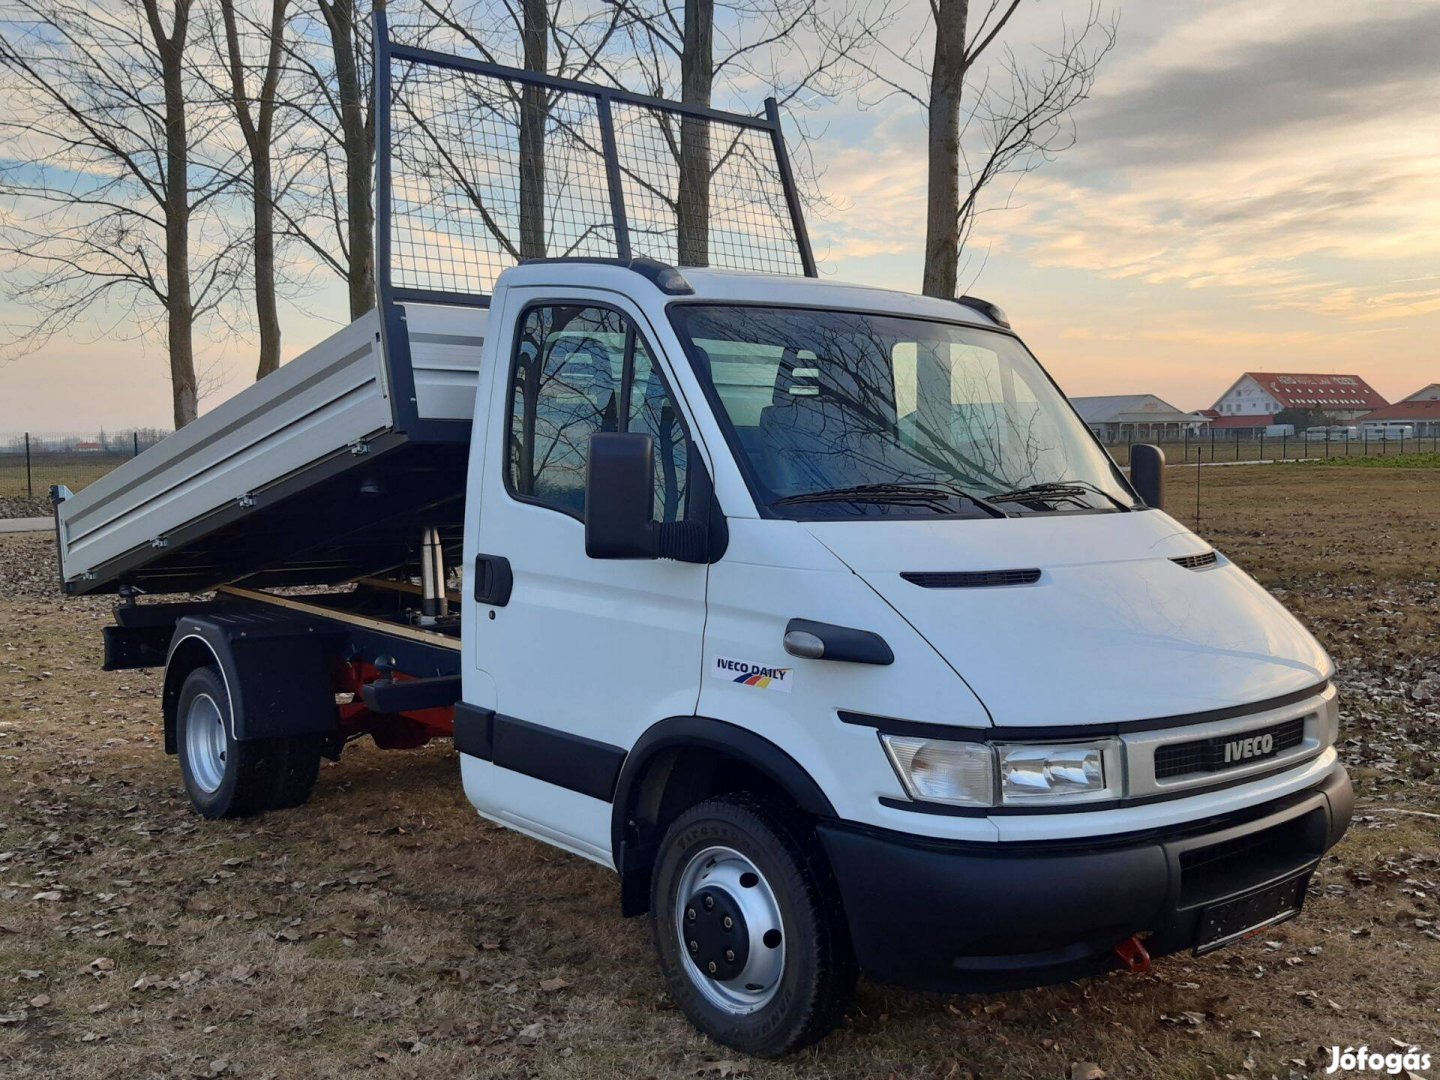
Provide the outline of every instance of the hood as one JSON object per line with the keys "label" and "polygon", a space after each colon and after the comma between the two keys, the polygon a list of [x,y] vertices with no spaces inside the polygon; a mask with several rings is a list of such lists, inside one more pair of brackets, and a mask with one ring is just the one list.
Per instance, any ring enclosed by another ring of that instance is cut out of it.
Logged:
{"label": "hood", "polygon": [[[1332,675],[1332,663],[1310,633],[1255,581],[1221,555],[1210,568],[1190,570],[1171,560],[1208,551],[1208,545],[1161,511],[982,520],[825,522],[806,527],[925,637],[977,694],[998,727],[1113,723],[1163,718],[1253,703],[1315,686]],[[924,587],[902,577],[902,573],[1015,570],[1040,570],[1035,584],[953,588]]]}

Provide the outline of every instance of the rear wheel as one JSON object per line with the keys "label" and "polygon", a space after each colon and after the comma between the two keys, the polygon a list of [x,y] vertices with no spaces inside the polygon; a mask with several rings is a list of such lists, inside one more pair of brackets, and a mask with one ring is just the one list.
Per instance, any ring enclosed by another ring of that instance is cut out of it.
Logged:
{"label": "rear wheel", "polygon": [[203,816],[211,819],[246,817],[266,810],[298,806],[309,797],[317,776],[323,738],[311,737],[242,741],[234,739],[232,705],[223,676],[216,667],[200,667],[187,675],[178,698],[176,715],[178,747],[183,781],[195,810]]}
{"label": "rear wheel", "polygon": [[824,855],[803,818],[782,804],[742,793],[710,799],[681,815],[665,834],[652,882],[651,918],[660,965],[673,999],[699,1029],[720,1043],[757,1057],[784,1055],[822,1037],[840,1021],[853,996],[856,971],[842,912]]}
{"label": "rear wheel", "polygon": [[299,736],[288,739],[275,741],[280,744],[280,761],[275,770],[273,790],[267,804],[270,809],[286,809],[300,806],[308,800],[316,782],[325,743],[325,736]]}

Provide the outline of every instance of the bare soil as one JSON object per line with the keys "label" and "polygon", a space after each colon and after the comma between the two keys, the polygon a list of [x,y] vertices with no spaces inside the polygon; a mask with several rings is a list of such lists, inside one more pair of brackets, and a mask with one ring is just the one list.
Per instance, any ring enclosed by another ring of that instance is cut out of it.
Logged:
{"label": "bare soil", "polygon": [[[314,799],[304,808],[236,823],[203,823],[188,810],[174,761],[162,754],[157,672],[100,673],[100,632],[109,602],[58,598],[50,538],[0,537],[0,1077],[8,1078],[468,1076],[605,1077],[1266,1078],[1322,1076],[1332,1046],[1416,1044],[1440,1058],[1440,755],[1440,471],[1261,467],[1204,470],[1201,530],[1302,616],[1338,660],[1346,713],[1343,754],[1353,768],[1361,810],[1349,836],[1323,865],[1302,918],[1215,955],[1164,959],[1148,974],[990,997],[922,996],[864,983],[847,1025],[822,1044],[783,1062],[744,1061],[696,1035],[665,997],[651,957],[647,923],[621,919],[611,873],[481,821],[466,804],[448,744],[400,753],[353,746],[341,764],[324,768]],[[1192,469],[1170,476],[1176,517],[1193,514]]]}

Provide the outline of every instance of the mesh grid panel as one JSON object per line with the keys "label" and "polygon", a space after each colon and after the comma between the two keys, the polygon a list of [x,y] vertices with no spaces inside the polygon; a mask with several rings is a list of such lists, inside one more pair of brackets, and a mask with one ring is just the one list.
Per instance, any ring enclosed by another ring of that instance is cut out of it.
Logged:
{"label": "mesh grid panel", "polygon": [[700,265],[783,274],[801,274],[803,268],[769,131],[681,115],[649,107],[617,102],[614,108],[616,142],[634,252],[677,265]]}
{"label": "mesh grid panel", "polygon": [[[390,161],[390,273],[393,286],[451,293],[489,294],[500,272],[525,258],[616,257],[620,253],[608,186],[599,100],[586,92],[525,84],[501,74],[456,69],[396,56],[392,67]],[[799,275],[804,271],[770,131],[715,119],[684,116],[658,107],[612,98],[614,133],[632,253],[668,262]]]}
{"label": "mesh grid panel", "polygon": [[[454,292],[490,293],[497,275],[523,258],[582,256],[614,257],[617,253],[595,100],[580,95],[559,93],[467,72],[397,61],[392,86],[391,168],[392,172],[391,273],[395,286]],[[537,126],[532,145],[543,146],[543,166],[521,176],[522,121],[528,118]],[[522,217],[523,189],[528,186],[535,192]]]}

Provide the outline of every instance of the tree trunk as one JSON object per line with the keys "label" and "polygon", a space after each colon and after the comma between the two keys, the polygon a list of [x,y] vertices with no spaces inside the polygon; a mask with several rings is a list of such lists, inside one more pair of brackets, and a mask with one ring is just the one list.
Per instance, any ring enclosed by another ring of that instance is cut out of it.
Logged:
{"label": "tree trunk", "polygon": [[173,416],[176,431],[194,420],[198,414],[198,391],[193,352],[193,310],[188,249],[190,210],[188,136],[183,74],[183,56],[187,37],[190,0],[175,0],[173,31],[168,37],[164,32],[156,0],[145,0],[145,9],[160,60],[165,102],[165,177],[164,204],[165,220],[167,339],[171,373]]}
{"label": "tree trunk", "polygon": [[[356,0],[320,0],[320,8],[330,33],[341,109],[340,120],[345,162],[347,201],[348,284],[351,319],[357,318],[374,306],[375,282],[372,194],[372,169],[374,153],[374,129],[358,53],[361,45],[356,33]],[[375,8],[382,11],[385,6],[383,0],[376,0]]]}
{"label": "tree trunk", "polygon": [[923,292],[934,297],[954,298],[958,287],[960,128],[961,101],[967,64],[966,39],[969,0],[940,0],[935,21],[936,37],[928,109],[928,200]]}
{"label": "tree trunk", "polygon": [[[680,124],[680,150],[677,215],[677,253],[680,266],[709,266],[709,239],[711,155],[709,122],[702,119],[682,117]],[[714,0],[695,0],[684,5],[684,37],[681,64],[681,101],[686,104],[710,107],[714,75]]]}
{"label": "tree trunk", "polygon": [[254,254],[255,293],[260,352],[256,375],[257,381],[280,367],[281,332],[277,308],[273,194],[268,139],[264,153],[253,162],[252,169],[254,179],[253,210],[255,227]]}
{"label": "tree trunk", "polygon": [[[519,251],[521,259],[544,258],[547,254],[545,210],[545,135],[548,117],[547,91],[544,87],[525,85],[521,91],[519,142]],[[523,0],[523,61],[525,70],[542,74],[547,72],[549,26],[547,0]]]}
{"label": "tree trunk", "polygon": [[234,0],[219,0],[225,29],[231,84],[232,104],[250,155],[252,200],[254,282],[260,351],[256,380],[278,369],[280,363],[281,333],[277,307],[274,226],[274,203],[272,155],[273,121],[281,62],[287,0],[273,0],[267,54],[256,110],[251,113]]}

